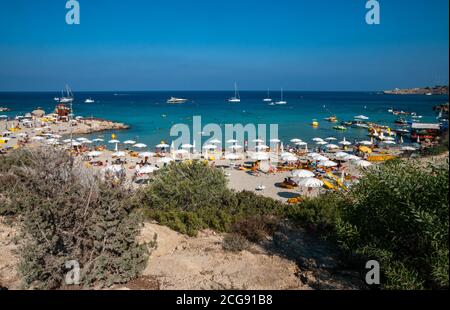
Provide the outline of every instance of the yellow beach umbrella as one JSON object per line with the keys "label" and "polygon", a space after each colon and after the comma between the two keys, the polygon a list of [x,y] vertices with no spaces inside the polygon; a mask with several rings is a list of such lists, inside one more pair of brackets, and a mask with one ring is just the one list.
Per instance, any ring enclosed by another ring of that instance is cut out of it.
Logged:
{"label": "yellow beach umbrella", "polygon": [[362,152],[365,153],[370,154],[372,153],[372,149],[368,148],[370,147],[364,146],[362,146],[358,149]]}

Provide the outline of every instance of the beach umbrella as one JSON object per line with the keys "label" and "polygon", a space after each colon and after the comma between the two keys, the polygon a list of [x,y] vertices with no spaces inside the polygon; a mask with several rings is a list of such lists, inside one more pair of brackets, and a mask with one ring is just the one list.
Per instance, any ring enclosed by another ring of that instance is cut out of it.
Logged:
{"label": "beach umbrella", "polygon": [[182,150],[177,150],[173,152],[177,155],[186,155],[190,153],[186,150],[184,149],[180,149]]}
{"label": "beach umbrella", "polygon": [[63,136],[57,134],[53,134],[52,137],[58,139],[59,139]]}
{"label": "beach umbrella", "polygon": [[75,141],[67,144],[71,144],[71,145],[76,147],[79,146],[83,145],[79,142]]}
{"label": "beach umbrella", "polygon": [[361,145],[369,146],[373,145],[373,142],[369,141],[361,141],[357,143]]}
{"label": "beach umbrella", "polygon": [[59,145],[60,143],[58,140],[54,139],[49,139],[48,141],[47,139],[47,144],[52,145]]}
{"label": "beach umbrella", "polygon": [[126,153],[122,151],[120,151],[113,153],[112,156],[115,157],[125,157],[126,155]]}
{"label": "beach umbrella", "polygon": [[152,157],[156,155],[155,153],[149,152],[143,152],[139,154],[140,159],[141,158]]}
{"label": "beach umbrella", "polygon": [[386,141],[395,141],[395,138],[393,137],[384,137],[383,140]]}
{"label": "beach umbrella", "polygon": [[93,142],[93,141],[86,139],[87,140],[83,140],[82,143],[83,144],[92,144]]}
{"label": "beach umbrella", "polygon": [[0,115],[0,118],[8,118],[8,116],[6,115]]}
{"label": "beach umbrella", "polygon": [[302,141],[300,142],[295,143],[295,145],[300,146],[306,146],[307,144],[308,143]]}
{"label": "beach umbrella", "polygon": [[355,162],[355,165],[362,168],[366,168],[371,166],[373,165],[369,162],[364,160],[359,160]]}
{"label": "beach umbrella", "polygon": [[217,146],[212,144],[208,144],[204,146],[203,145],[203,149],[208,150],[213,150],[217,149]]}
{"label": "beach umbrella", "polygon": [[140,174],[150,174],[160,169],[157,169],[159,168],[153,166],[147,165],[144,166],[140,168],[139,168],[137,172]]}
{"label": "beach umbrella", "polygon": [[190,144],[185,144],[181,145],[181,148],[184,149],[190,149],[194,148],[194,146]]}
{"label": "beach umbrella", "polygon": [[262,161],[267,160],[269,159],[269,155],[266,153],[257,152],[252,155],[252,158],[255,160],[260,160]]}
{"label": "beach umbrella", "polygon": [[256,146],[256,149],[261,150],[265,150],[269,149],[269,146],[265,145],[260,145]]}
{"label": "beach umbrella", "polygon": [[313,138],[312,141],[317,142],[325,141],[321,138],[317,137],[315,138]]}
{"label": "beach umbrella", "polygon": [[327,157],[322,155],[318,155],[320,156],[314,157],[315,162],[316,161],[323,162],[323,161],[327,161],[330,159]]}
{"label": "beach umbrella", "polygon": [[308,178],[304,178],[299,181],[299,186],[310,188],[319,188],[323,186],[325,184],[320,180],[316,178],[310,177]]}
{"label": "beach umbrella", "polygon": [[302,140],[297,138],[293,138],[295,139],[291,139],[290,142],[293,143],[297,143],[302,142]]}
{"label": "beach umbrella", "polygon": [[45,139],[44,137],[38,136],[34,136],[36,137],[32,137],[31,139],[37,141],[41,141]]}
{"label": "beach umbrella", "polygon": [[113,140],[108,141],[108,143],[113,144],[117,144],[121,142],[118,140],[113,139]]}
{"label": "beach umbrella", "polygon": [[87,156],[92,157],[97,157],[103,154],[102,152],[96,151],[92,151],[88,153],[87,152]]}
{"label": "beach umbrella", "polygon": [[221,141],[217,139],[212,139],[214,140],[209,141],[209,143],[214,144],[221,144],[222,142]]}
{"label": "beach umbrella", "polygon": [[295,155],[289,152],[284,152],[280,154],[280,157],[292,156],[296,156]]}
{"label": "beach umbrella", "polygon": [[147,145],[142,143],[138,143],[138,144],[133,145],[133,147],[140,148],[146,148],[147,146]]}
{"label": "beach umbrella", "polygon": [[264,140],[260,139],[255,139],[251,142],[258,143],[264,143]]}
{"label": "beach umbrella", "polygon": [[130,140],[128,140],[122,143],[129,145],[133,145],[136,144],[136,141]]}
{"label": "beach umbrella", "polygon": [[167,144],[163,143],[162,143],[157,145],[156,144],[156,148],[163,149],[171,147]]}
{"label": "beach umbrella", "polygon": [[29,135],[25,133],[24,133],[19,133],[18,136],[21,137],[25,137]]}
{"label": "beach umbrella", "polygon": [[366,146],[361,146],[359,147],[359,151],[360,151],[364,153],[371,154],[373,152],[372,149]]}
{"label": "beach umbrella", "polygon": [[166,157],[164,157],[160,159],[159,158],[158,163],[167,164],[174,161],[174,159]]}
{"label": "beach umbrella", "polygon": [[324,140],[328,141],[337,141],[337,138],[333,137],[329,137]]}
{"label": "beach umbrella", "polygon": [[332,144],[327,144],[326,147],[331,150],[332,149],[337,149],[340,147],[338,145]]}
{"label": "beach umbrella", "polygon": [[349,154],[345,152],[339,152],[335,154],[336,158],[341,159],[345,158],[345,157],[349,156]]}
{"label": "beach umbrella", "polygon": [[357,156],[353,155],[349,155],[343,158],[343,159],[347,161],[356,161],[361,160],[361,158]]}
{"label": "beach umbrella", "polygon": [[303,170],[295,170],[292,172],[292,176],[296,178],[312,178],[316,175],[311,171],[302,169]]}
{"label": "beach umbrella", "polygon": [[326,145],[329,143],[325,141],[319,141],[315,143],[318,145]]}
{"label": "beach umbrella", "polygon": [[88,139],[84,137],[79,137],[81,138],[77,138],[76,140],[81,142],[84,141],[88,140]]}
{"label": "beach umbrella", "polygon": [[282,141],[279,139],[271,139],[270,142],[273,143],[279,143]]}
{"label": "beach umbrella", "polygon": [[227,160],[239,160],[241,157],[239,155],[232,153],[228,153],[230,154],[226,154],[224,158]]}
{"label": "beach umbrella", "polygon": [[92,141],[96,142],[104,142],[104,139],[98,138],[97,138]]}
{"label": "beach umbrella", "polygon": [[226,143],[232,144],[233,143],[238,143],[238,141],[234,139],[229,139],[231,140],[227,140]]}
{"label": "beach umbrella", "polygon": [[66,139],[62,141],[64,142],[62,143],[68,143],[66,144],[70,143],[77,142],[76,140]]}
{"label": "beach umbrella", "polygon": [[334,162],[329,160],[324,160],[326,161],[322,161],[318,163],[318,166],[323,167],[328,167],[326,168],[332,167],[336,167],[338,164]]}
{"label": "beach umbrella", "polygon": [[320,154],[313,152],[310,153],[309,152],[307,156],[311,158],[313,158],[319,156],[320,156]]}
{"label": "beach umbrella", "polygon": [[348,146],[352,144],[351,142],[346,141],[346,138],[344,138],[343,141],[339,142],[339,144],[344,146]]}

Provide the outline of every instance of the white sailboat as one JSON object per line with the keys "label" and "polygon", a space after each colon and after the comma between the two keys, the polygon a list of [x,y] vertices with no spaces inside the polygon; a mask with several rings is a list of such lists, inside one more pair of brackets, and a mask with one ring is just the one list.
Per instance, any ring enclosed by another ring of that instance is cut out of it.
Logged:
{"label": "white sailboat", "polygon": [[240,95],[239,97],[239,92],[237,87],[237,83],[235,81],[235,93],[234,97],[233,97],[229,99],[228,98],[228,102],[233,103],[237,103],[241,102]]}
{"label": "white sailboat", "polygon": [[270,91],[268,88],[267,96],[268,97],[262,100],[265,102],[272,102],[272,99],[270,97]]}
{"label": "white sailboat", "polygon": [[85,103],[95,103],[95,100],[91,99],[93,98],[89,98],[85,100]]}
{"label": "white sailboat", "polygon": [[287,101],[284,101],[283,98],[283,89],[281,89],[281,100],[276,102],[277,105],[286,105],[287,103]]}
{"label": "white sailboat", "polygon": [[68,85],[66,85],[66,96],[64,96],[64,92],[62,90],[62,96],[59,100],[60,103],[72,103],[74,101],[73,94]]}

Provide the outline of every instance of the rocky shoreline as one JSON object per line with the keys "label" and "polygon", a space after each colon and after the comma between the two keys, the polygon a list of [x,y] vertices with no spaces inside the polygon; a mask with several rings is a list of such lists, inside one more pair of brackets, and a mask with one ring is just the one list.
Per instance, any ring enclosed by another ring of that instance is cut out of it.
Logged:
{"label": "rocky shoreline", "polygon": [[75,134],[88,134],[105,131],[114,130],[126,130],[130,129],[130,126],[126,124],[102,119],[96,119],[92,118],[90,119],[86,119],[80,120],[76,127],[75,125],[72,132]]}
{"label": "rocky shoreline", "polygon": [[449,94],[449,90],[448,86],[436,86],[432,87],[417,88],[403,89],[399,89],[397,88],[393,90],[388,90],[384,91],[384,94],[397,95],[447,95]]}

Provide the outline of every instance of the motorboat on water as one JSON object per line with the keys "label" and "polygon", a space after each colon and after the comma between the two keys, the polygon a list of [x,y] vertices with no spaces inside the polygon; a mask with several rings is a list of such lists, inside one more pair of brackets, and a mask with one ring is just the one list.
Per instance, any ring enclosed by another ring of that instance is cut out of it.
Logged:
{"label": "motorboat on water", "polygon": [[85,103],[95,103],[95,100],[91,99],[93,98],[89,98],[85,100]]}
{"label": "motorboat on water", "polygon": [[236,81],[235,84],[235,95],[227,100],[229,101],[227,102],[233,103],[237,103],[241,102],[241,101],[237,85]]}
{"label": "motorboat on water", "polygon": [[5,107],[0,107],[0,112],[7,112],[11,111],[9,108]]}
{"label": "motorboat on water", "polygon": [[185,103],[189,100],[188,99],[180,98],[172,97],[166,101],[168,102],[166,103],[175,104],[180,104]]}
{"label": "motorboat on water", "polygon": [[338,120],[336,116],[334,115],[332,116],[331,116],[327,118],[324,119],[329,122],[334,123],[338,122]]}
{"label": "motorboat on water", "polygon": [[342,131],[346,131],[347,129],[347,127],[343,126],[334,126],[333,129]]}

